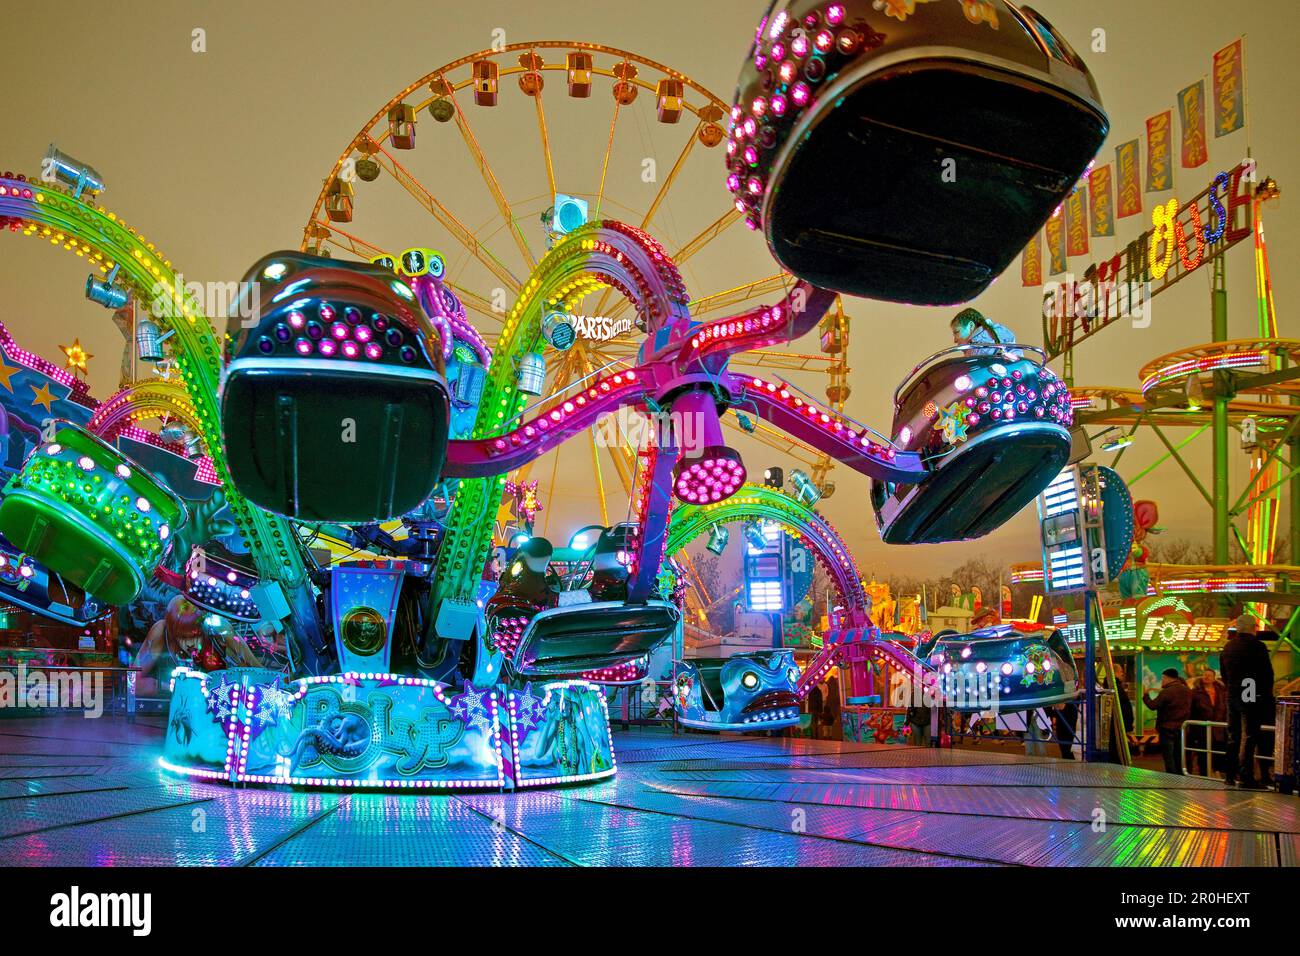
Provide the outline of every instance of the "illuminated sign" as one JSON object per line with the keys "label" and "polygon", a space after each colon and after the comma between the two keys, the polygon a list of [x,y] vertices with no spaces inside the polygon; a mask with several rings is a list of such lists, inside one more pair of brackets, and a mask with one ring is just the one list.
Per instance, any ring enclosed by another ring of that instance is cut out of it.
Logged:
{"label": "illuminated sign", "polygon": [[[744,567],[745,605],[751,612],[779,612],[785,609],[786,573],[785,534],[777,524],[770,522],[763,522],[749,526],[747,533]],[[751,528],[753,540],[748,540]],[[759,539],[764,544],[759,547]]]}
{"label": "illuminated sign", "polygon": [[[1209,186],[1184,205],[1174,198],[1152,210],[1152,228],[1129,243],[1121,253],[1090,265],[1078,282],[1068,275],[1063,282],[1053,282],[1044,287],[1043,314],[1044,343],[1050,358],[1055,358],[1121,318],[1145,318],[1145,303],[1180,279],[1211,261],[1252,233],[1252,188],[1255,178],[1255,162],[1248,159],[1229,172],[1220,172]],[[1125,214],[1122,178],[1120,216]]]}
{"label": "illuminated sign", "polygon": [[1137,606],[1122,608],[1117,616],[1108,618],[1105,625],[1107,639],[1118,647],[1143,647],[1158,648],[1216,646],[1223,641],[1226,621],[1215,619],[1196,621],[1185,600],[1174,595],[1165,595],[1147,599]]}
{"label": "illuminated sign", "polygon": [[614,318],[602,316],[569,315],[568,318],[578,336],[587,340],[603,342],[615,339],[631,331],[635,325],[631,317]]}
{"label": "illuminated sign", "polygon": [[1044,591],[1049,594],[1077,592],[1106,585],[1121,569],[1127,557],[1132,538],[1131,521],[1126,529],[1124,519],[1133,507],[1126,487],[1116,473],[1102,466],[1076,465],[1063,470],[1038,497],[1043,563]]}

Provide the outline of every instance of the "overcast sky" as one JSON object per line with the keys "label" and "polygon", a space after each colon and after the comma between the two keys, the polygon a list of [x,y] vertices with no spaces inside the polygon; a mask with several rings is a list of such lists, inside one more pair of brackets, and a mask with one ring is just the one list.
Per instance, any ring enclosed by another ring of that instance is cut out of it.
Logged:
{"label": "overcast sky", "polygon": [[[35,174],[49,142],[96,166],[109,186],[100,201],[157,244],[188,279],[229,281],[273,248],[296,247],[323,179],[348,142],[393,95],[434,68],[491,45],[496,29],[511,43],[547,39],[592,41],[628,50],[681,71],[727,100],[764,0],[660,0],[651,4],[599,4],[576,0],[536,2],[357,2],[86,3],[70,0],[51,10],[38,4],[9,4],[3,17],[4,53],[0,60],[0,168]],[[1278,178],[1285,197],[1266,214],[1281,334],[1300,337],[1294,310],[1298,166],[1296,57],[1300,38],[1295,4],[1274,0],[1229,4],[1197,0],[1039,0],[1038,6],[1085,56],[1097,78],[1113,127],[1101,161],[1113,158],[1113,145],[1142,135],[1145,118],[1173,106],[1175,92],[1209,73],[1212,54],[1246,33],[1250,126],[1211,145],[1211,164],[1196,170],[1176,170],[1176,196],[1189,197],[1252,150],[1262,172]],[[122,340],[103,310],[83,300],[84,262],[45,244],[7,234],[0,241],[3,320],[22,344],[51,359],[76,335],[91,353],[92,389],[102,399],[115,387]],[[954,310],[896,306],[851,300],[851,416],[887,432],[893,388],[916,361],[949,343],[947,321]],[[1038,557],[1032,508],[981,542],[912,548],[881,545],[870,517],[865,480],[841,467],[825,512],[855,548],[868,575],[943,571],[978,552],[1006,562]],[[1076,382],[1136,387],[1138,367],[1153,357],[1210,339],[1209,269],[1158,298],[1151,328],[1113,327],[1080,347]],[[423,114],[410,167],[442,202],[504,254],[515,254],[488,193],[453,126],[440,126]],[[471,119],[507,198],[522,211],[544,206],[546,180],[531,101],[509,84],[496,111],[476,110]],[[559,190],[595,193],[612,113],[607,84],[587,100],[568,100],[552,73],[546,101]],[[608,173],[606,216],[643,212],[658,186],[641,181],[644,158],[671,168],[689,129],[657,125],[645,98],[621,122]],[[722,150],[696,148],[650,229],[672,249],[727,209]],[[460,249],[404,193],[382,180],[358,187],[357,228],[399,249],[420,244],[442,248],[468,281],[475,278]],[[776,271],[760,240],[737,226],[683,269],[691,295],[706,295]],[[1144,479],[1134,493],[1158,499],[1169,535],[1210,540],[1209,511],[1191,484],[1171,465]],[[566,450],[548,532],[556,540],[597,518],[590,450]],[[1039,293],[1020,286],[1017,265],[974,304],[1030,341],[1040,340]],[[1229,254],[1230,335],[1255,335],[1253,263],[1248,243]],[[1150,195],[1142,218],[1119,220],[1116,240],[1096,240],[1087,261],[1115,251],[1149,225]],[[1120,471],[1132,476],[1162,451],[1154,433],[1141,433]],[[779,453],[742,445],[752,473],[785,461]],[[1192,445],[1187,458],[1209,478],[1209,435]],[[1248,458],[1233,443],[1234,490],[1246,479]],[[206,30],[206,53],[191,52],[193,29]],[[825,379],[806,375],[795,380],[821,396]],[[1105,30],[1106,52],[1088,52],[1096,28]],[[544,460],[533,473],[548,485],[552,463]],[[794,348],[817,352],[813,336]]]}

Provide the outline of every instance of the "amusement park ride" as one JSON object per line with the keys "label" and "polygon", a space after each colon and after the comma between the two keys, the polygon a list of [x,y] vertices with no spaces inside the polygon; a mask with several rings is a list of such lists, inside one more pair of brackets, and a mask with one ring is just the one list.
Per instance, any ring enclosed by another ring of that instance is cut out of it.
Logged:
{"label": "amusement park ride", "polygon": [[[1021,345],[961,346],[928,358],[900,386],[888,435],[866,427],[762,371],[799,357],[779,351],[836,316],[838,294],[932,304],[968,301],[1000,273],[1072,189],[1106,136],[1108,122],[1088,69],[1055,29],[1033,10],[995,1],[931,3],[900,19],[883,17],[868,1],[797,0],[758,23],[731,109],[677,72],[624,52],[572,41],[518,44],[461,58],[402,90],[345,149],[320,195],[299,251],[273,252],[254,263],[241,286],[242,300],[221,337],[161,252],[93,200],[104,183],[94,170],[62,156],[51,181],[6,175],[0,181],[0,215],[10,229],[74,250],[99,270],[87,294],[114,307],[147,302],[177,371],[170,388],[132,383],[90,416],[48,427],[4,488],[0,524],[18,562],[94,606],[127,604],[160,579],[215,616],[269,622],[286,640],[286,668],[178,666],[173,675],[164,767],[217,781],[326,787],[513,788],[609,777],[616,769],[603,687],[644,679],[650,653],[682,628],[683,606],[665,575],[666,561],[697,536],[728,520],[770,520],[799,536],[830,571],[843,605],[820,655],[800,675],[785,654],[683,666],[674,685],[680,707],[714,729],[773,729],[792,722],[799,698],[834,665],[860,683],[884,660],[930,684],[993,672],[1015,707],[1039,706],[1074,695],[1078,680],[1056,634],[1010,635],[997,628],[914,653],[874,628],[861,578],[841,537],[800,497],[756,485],[722,427],[733,419],[787,440],[866,479],[882,538],[896,544],[962,540],[988,534],[1037,497],[1068,463],[1072,398],[1040,350]],[[545,148],[544,80],[558,72],[570,97],[589,97],[597,77],[612,79],[616,116],[645,92],[665,125],[694,117],[692,143],[722,147],[735,211],[671,254],[648,229],[664,189],[638,225],[609,217],[603,207],[605,170],[594,201],[558,193],[548,151],[548,251],[535,257],[469,123],[473,111],[495,107],[509,75],[534,102]],[[658,421],[652,441],[614,455],[631,499],[624,521],[602,513],[588,543],[559,550],[541,535],[494,541],[502,499],[536,461],[624,408]],[[520,279],[394,158],[415,146],[417,112],[458,127],[529,271]],[[194,436],[248,559],[221,553],[186,521],[191,506],[114,441],[125,424],[166,413]],[[468,252],[463,271],[432,249],[387,250],[349,233],[357,187],[384,174],[417,200]],[[703,301],[690,298],[679,265],[737,218],[762,234],[785,275]],[[642,338],[635,350],[575,342],[573,313],[596,292],[600,317],[628,316]],[[500,313],[460,275],[489,275],[512,299]],[[779,288],[779,301],[726,313],[741,301]],[[327,539],[356,556],[324,558],[308,545]],[[491,342],[467,318],[470,310],[500,324]],[[968,169],[953,185],[940,175],[949,160]],[[967,109],[933,108],[959,90]],[[364,261],[331,258],[330,246]]]}

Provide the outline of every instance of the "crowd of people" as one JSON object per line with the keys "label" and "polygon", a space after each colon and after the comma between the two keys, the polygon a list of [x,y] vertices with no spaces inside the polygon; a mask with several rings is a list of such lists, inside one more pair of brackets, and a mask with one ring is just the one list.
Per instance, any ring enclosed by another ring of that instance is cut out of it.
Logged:
{"label": "crowd of people", "polygon": [[1162,672],[1159,693],[1144,692],[1143,701],[1156,715],[1156,726],[1166,773],[1183,774],[1183,729],[1186,722],[1226,723],[1226,728],[1211,726],[1208,738],[1204,724],[1187,727],[1188,764],[1194,773],[1211,776],[1212,765],[1206,749],[1223,754],[1220,768],[1228,785],[1252,789],[1268,788],[1270,779],[1269,758],[1272,753],[1272,732],[1262,729],[1272,723],[1274,711],[1274,675],[1270,653],[1259,637],[1257,618],[1244,613],[1227,633],[1226,643],[1219,657],[1223,680],[1209,667],[1190,682],[1173,667]]}

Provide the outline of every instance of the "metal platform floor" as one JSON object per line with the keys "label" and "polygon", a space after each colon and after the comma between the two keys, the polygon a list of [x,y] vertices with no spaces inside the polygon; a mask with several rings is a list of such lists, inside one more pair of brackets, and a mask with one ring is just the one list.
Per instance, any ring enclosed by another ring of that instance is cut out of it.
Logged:
{"label": "metal platform floor", "polygon": [[616,734],[617,778],[597,785],[511,794],[420,795],[374,793],[328,794],[228,787],[177,780],[156,767],[162,731],[155,723],[48,717],[0,720],[0,865],[342,865],[625,866],[760,865],[1296,866],[1300,861],[1300,798],[1228,789],[1205,779],[972,749],[936,750],[778,738],[746,738],[642,732]]}

